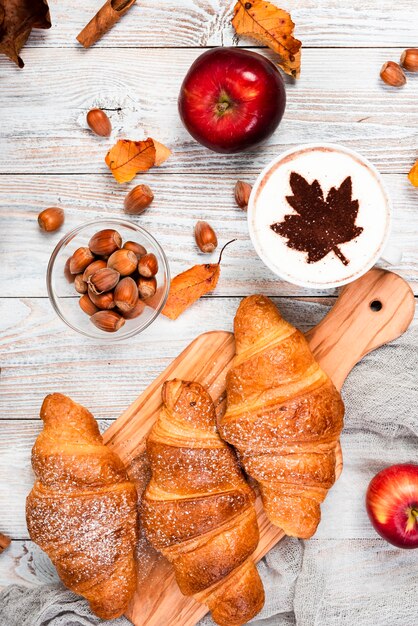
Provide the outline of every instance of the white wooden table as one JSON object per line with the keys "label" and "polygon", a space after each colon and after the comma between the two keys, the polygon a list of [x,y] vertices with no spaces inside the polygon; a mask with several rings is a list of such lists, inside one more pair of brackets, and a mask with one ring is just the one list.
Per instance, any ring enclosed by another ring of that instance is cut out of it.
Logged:
{"label": "white wooden table", "polygon": [[[33,483],[29,453],[40,427],[39,409],[45,394],[60,391],[89,407],[105,428],[198,333],[213,329],[230,329],[235,310],[241,297],[258,291],[276,297],[285,314],[297,325],[300,298],[312,304],[312,325],[320,321],[336,292],[308,292],[277,280],[259,261],[249,242],[245,216],[233,203],[233,187],[238,177],[251,182],[269,160],[289,146],[308,141],[336,141],[361,152],[381,170],[394,204],[393,242],[405,250],[401,266],[394,268],[418,290],[418,192],[407,181],[405,175],[418,155],[418,74],[399,90],[388,88],[379,81],[379,68],[387,59],[397,60],[404,48],[418,45],[418,22],[415,0],[304,0],[280,2],[282,7],[291,9],[303,47],[302,78],[296,83],[286,78],[288,103],[283,123],[268,143],[255,151],[236,156],[215,155],[195,143],[181,126],[176,104],[180,83],[191,63],[206,47],[232,44],[231,0],[141,0],[116,27],[92,49],[83,51],[74,38],[100,5],[100,0],[49,1],[53,23],[51,31],[35,31],[22,53],[26,66],[20,71],[5,58],[0,57],[0,165],[1,263],[0,324],[1,330],[0,531],[13,537],[12,545],[0,558],[0,587],[15,582],[31,586],[54,580],[55,574],[47,558],[28,539],[24,512],[25,498]],[[45,272],[51,251],[63,233],[42,234],[35,220],[40,209],[60,205],[66,210],[65,231],[96,217],[122,217],[123,196],[135,183],[119,186],[108,172],[103,159],[112,140],[98,138],[85,128],[85,114],[93,105],[107,109],[114,128],[112,137],[140,138],[149,134],[172,148],[174,155],[162,168],[135,181],[150,184],[156,196],[152,208],[135,220],[156,235],[166,250],[173,274],[202,260],[193,241],[193,226],[197,219],[209,220],[223,242],[236,237],[239,241],[226,252],[217,292],[196,304],[175,323],[162,318],[139,337],[110,346],[92,342],[67,329],[53,312],[46,295]],[[376,538],[369,526],[360,524],[355,532],[359,538]],[[324,518],[333,513],[326,507]]]}

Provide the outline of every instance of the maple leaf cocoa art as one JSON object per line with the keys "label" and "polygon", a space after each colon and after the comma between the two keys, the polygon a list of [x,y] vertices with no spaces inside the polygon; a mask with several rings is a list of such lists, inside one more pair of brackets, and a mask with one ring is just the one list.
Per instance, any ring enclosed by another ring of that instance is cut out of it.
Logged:
{"label": "maple leaf cocoa art", "polygon": [[23,61],[19,55],[20,51],[26,42],[33,28],[47,29],[51,27],[50,17],[48,4],[46,0],[0,0],[0,53],[5,54],[22,69],[24,65]]}
{"label": "maple leaf cocoa art", "polygon": [[297,214],[286,215],[282,222],[271,224],[270,228],[279,235],[287,239],[286,245],[290,248],[307,253],[307,263],[316,263],[333,251],[344,265],[348,265],[349,261],[342,252],[339,245],[353,240],[363,232],[363,228],[355,225],[359,207],[358,200],[352,200],[352,181],[350,175],[343,181],[339,188],[333,187],[329,190],[326,199],[318,179],[309,184],[305,178],[296,172],[292,172],[290,176],[290,185],[294,195],[285,197],[287,201]]}

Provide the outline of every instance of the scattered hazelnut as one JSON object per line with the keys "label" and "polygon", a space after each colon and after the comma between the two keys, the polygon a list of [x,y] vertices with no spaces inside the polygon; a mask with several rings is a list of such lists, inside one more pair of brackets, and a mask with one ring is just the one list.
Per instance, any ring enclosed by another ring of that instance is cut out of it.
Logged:
{"label": "scattered hazelnut", "polygon": [[238,180],[235,185],[234,193],[235,199],[237,206],[243,209],[246,209],[249,201],[250,196],[252,189],[251,185],[241,180]]}
{"label": "scattered hazelnut", "polygon": [[211,253],[217,248],[218,242],[216,234],[212,227],[206,222],[202,221],[198,221],[196,224],[194,233],[197,246],[202,252],[207,253]]}
{"label": "scattered hazelnut", "polygon": [[418,72],[418,48],[411,48],[407,49],[402,53],[400,61],[402,66],[408,71],[413,72]]}
{"label": "scattered hazelnut", "polygon": [[153,192],[148,185],[142,184],[135,187],[129,192],[125,198],[124,203],[124,208],[126,213],[136,215],[140,214],[150,205],[154,198]]}
{"label": "scattered hazelnut", "polygon": [[99,311],[94,314],[90,318],[94,325],[98,328],[106,332],[115,332],[121,328],[125,323],[125,319],[120,315],[114,311]]}
{"label": "scattered hazelnut", "polygon": [[48,232],[52,232],[58,229],[63,225],[64,221],[64,213],[63,209],[55,207],[51,207],[46,209],[39,213],[38,218],[38,223],[41,230]]}
{"label": "scattered hazelnut", "polygon": [[123,249],[127,249],[130,250],[135,253],[138,259],[142,256],[146,254],[147,252],[144,246],[142,246],[142,245],[132,241],[128,241],[123,245]]}
{"label": "scattered hazelnut", "polygon": [[119,272],[121,276],[126,276],[132,274],[137,268],[138,264],[138,260],[136,256],[132,251],[125,249],[121,249],[114,252],[109,258],[107,263],[109,268],[111,268]]}
{"label": "scattered hazelnut", "polygon": [[109,137],[111,133],[112,128],[111,123],[108,117],[104,111],[98,108],[94,108],[89,111],[86,118],[89,126],[92,131],[97,135],[105,137]]}
{"label": "scattered hazelnut", "polygon": [[157,287],[157,282],[155,277],[146,278],[141,275],[137,281],[137,286],[140,297],[145,300],[155,295]]}
{"label": "scattered hazelnut", "polygon": [[99,270],[107,267],[107,262],[104,260],[100,259],[95,261],[94,261],[90,264],[87,267],[84,272],[83,276],[83,280],[87,282],[90,277],[91,276],[96,272]]}
{"label": "scattered hazelnut", "polygon": [[83,279],[83,274],[79,274],[75,276],[74,285],[75,288],[77,292],[81,294],[85,294],[87,291],[87,284]]}
{"label": "scattered hazelnut", "polygon": [[147,253],[139,259],[138,264],[138,270],[140,275],[148,278],[154,276],[158,273],[158,262],[156,256],[152,253]]}
{"label": "scattered hazelnut", "polygon": [[116,306],[122,313],[130,312],[136,305],[138,301],[139,297],[137,285],[133,279],[129,277],[125,277],[118,283],[115,289],[114,294],[114,298]]}
{"label": "scattered hazelnut", "polygon": [[395,87],[399,87],[403,86],[406,82],[406,77],[401,67],[396,63],[392,61],[387,61],[382,67],[380,73],[381,78],[387,85]]}
{"label": "scattered hazelnut", "polygon": [[100,269],[90,276],[88,280],[88,284],[92,292],[98,295],[110,291],[115,288],[118,283],[120,278],[120,274],[116,270],[106,267],[107,268]]}
{"label": "scattered hazelnut", "polygon": [[88,246],[93,253],[94,254],[100,256],[110,256],[115,251],[121,248],[122,242],[121,235],[116,230],[110,229],[105,229],[98,232],[92,236],[88,244]]}
{"label": "scattered hazelnut", "polygon": [[97,308],[102,310],[106,310],[113,309],[115,305],[113,294],[113,292],[106,292],[102,294],[98,295],[94,293],[90,287],[88,287],[88,295],[90,299]]}
{"label": "scattered hazelnut", "polygon": [[80,298],[79,303],[80,308],[89,316],[91,316],[95,313],[99,311],[99,308],[95,306],[95,305],[91,300],[87,293]]}
{"label": "scattered hazelnut", "polygon": [[146,305],[145,304],[142,300],[138,300],[138,301],[134,308],[129,311],[125,311],[125,312],[121,311],[122,315],[125,319],[133,319],[139,316],[143,312]]}
{"label": "scattered hazelnut", "polygon": [[89,264],[95,260],[92,251],[87,247],[79,247],[73,254],[70,261],[70,272],[73,274],[79,274],[83,272]]}

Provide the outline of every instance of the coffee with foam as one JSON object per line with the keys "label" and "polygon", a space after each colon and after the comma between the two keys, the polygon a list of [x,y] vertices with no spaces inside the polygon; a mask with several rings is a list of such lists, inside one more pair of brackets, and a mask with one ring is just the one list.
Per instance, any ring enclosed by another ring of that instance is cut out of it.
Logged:
{"label": "coffee with foam", "polygon": [[249,227],[252,240],[259,255],[274,272],[290,282],[307,287],[326,288],[345,284],[360,276],[372,266],[380,255],[387,240],[390,226],[390,204],[379,175],[375,168],[356,153],[341,147],[332,145],[318,145],[304,147],[284,154],[273,162],[259,177],[251,195],[248,212]]}

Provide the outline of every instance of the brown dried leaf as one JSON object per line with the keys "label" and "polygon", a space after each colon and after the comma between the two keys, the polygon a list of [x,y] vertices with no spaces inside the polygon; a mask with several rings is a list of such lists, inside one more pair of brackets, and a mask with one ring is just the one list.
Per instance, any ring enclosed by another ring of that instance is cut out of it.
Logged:
{"label": "brown dried leaf", "polygon": [[24,65],[23,61],[19,55],[20,51],[26,42],[33,28],[47,29],[51,27],[49,8],[46,0],[0,0],[0,53],[5,54],[22,69]]}
{"label": "brown dried leaf", "polygon": [[408,178],[410,182],[411,182],[413,186],[418,187],[418,159],[410,171],[408,175]]}
{"label": "brown dried leaf", "polygon": [[300,50],[302,43],[293,37],[294,25],[289,13],[265,0],[238,0],[235,6],[232,24],[237,34],[250,37],[269,47],[280,56],[281,60],[278,64],[284,72],[296,78],[300,76],[301,54]]}
{"label": "brown dried leaf", "polygon": [[115,179],[120,183],[128,182],[132,180],[138,172],[143,172],[148,171],[153,165],[159,165],[167,159],[171,154],[170,150],[160,143],[149,138],[143,141],[119,140],[109,151],[106,156],[105,161],[112,173]]}

